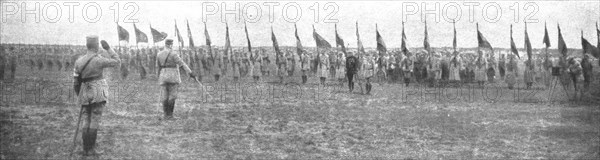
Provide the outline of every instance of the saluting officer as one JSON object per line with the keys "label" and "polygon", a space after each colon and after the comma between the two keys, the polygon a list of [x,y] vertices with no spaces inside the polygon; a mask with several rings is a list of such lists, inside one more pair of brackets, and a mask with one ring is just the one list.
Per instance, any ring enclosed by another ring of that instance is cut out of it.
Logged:
{"label": "saluting officer", "polygon": [[98,36],[88,36],[86,45],[87,49],[87,53],[76,60],[74,64],[74,89],[78,96],[78,103],[81,105],[85,121],[82,133],[84,155],[92,155],[97,154],[95,150],[98,129],[104,107],[108,100],[108,85],[103,75],[104,68],[114,67],[119,65],[120,61],[117,55],[103,39],[102,44],[102,48],[108,51],[108,57],[101,56],[98,44]]}
{"label": "saluting officer", "polygon": [[181,58],[177,53],[172,51],[173,40],[168,38],[165,42],[165,46],[163,50],[158,53],[157,58],[157,63],[159,66],[159,70],[158,74],[159,78],[159,84],[162,89],[162,95],[161,99],[163,107],[164,115],[164,119],[173,119],[173,113],[177,96],[179,84],[181,81],[179,67],[183,67],[184,70],[188,73],[191,78],[195,78],[195,75],[188,66]]}

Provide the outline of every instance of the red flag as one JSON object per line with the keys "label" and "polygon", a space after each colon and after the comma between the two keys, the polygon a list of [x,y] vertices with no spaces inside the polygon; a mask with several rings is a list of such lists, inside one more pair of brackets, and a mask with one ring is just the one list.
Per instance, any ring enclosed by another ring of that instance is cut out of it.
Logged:
{"label": "red flag", "polygon": [[119,41],[127,41],[128,43],[129,39],[129,35],[128,31],[119,25],[117,24],[118,33]]}
{"label": "red flag", "polygon": [[492,46],[491,45],[487,40],[482,34],[479,30],[478,26],[478,22],[476,25],[477,25],[477,33],[478,43],[478,47],[483,48],[488,48],[492,50],[493,50]]}
{"label": "red flag", "polygon": [[343,39],[340,37],[337,31],[337,24],[335,24],[335,28],[336,40],[336,47],[339,46],[341,46],[342,51],[345,55],[346,51],[346,50]]}
{"label": "red flag", "polygon": [[378,51],[384,53],[387,51],[385,43],[382,37],[378,31],[378,28],[376,23],[376,33],[377,49]]}
{"label": "red flag", "polygon": [[545,43],[546,48],[550,47],[551,45],[549,38],[548,29],[547,31],[546,22],[545,24],[545,31],[543,41],[544,45]]}
{"label": "red flag", "polygon": [[559,24],[557,24],[558,32],[558,49],[561,54],[565,57],[567,56],[568,50],[565,42],[563,38]]}
{"label": "red flag", "polygon": [[529,37],[528,36],[527,30],[527,26],[525,22],[525,34],[524,32],[525,38],[525,46],[524,44],[528,58],[528,60],[531,60],[532,56],[532,48]]}
{"label": "red flag", "polygon": [[511,23],[510,30],[510,38],[511,52],[514,54],[519,58],[520,58],[519,54],[513,39],[512,33],[513,33],[512,29],[512,25]]}
{"label": "red flag", "polygon": [[162,41],[167,37],[167,33],[163,32],[161,32],[151,27],[151,26],[150,24],[151,33],[153,38],[153,42],[156,43]]}
{"label": "red flag", "polygon": [[144,42],[147,43],[148,41],[147,35],[140,30],[136,27],[135,23],[133,24],[134,26],[134,28],[136,36],[136,43]]}
{"label": "red flag", "polygon": [[360,37],[358,29],[358,24],[356,21],[356,28],[357,44],[358,54],[362,53],[360,52],[365,53],[364,46],[363,48],[362,41],[361,42]]}
{"label": "red flag", "polygon": [[324,48],[328,49],[332,47],[331,46],[329,42],[328,42],[322,37],[317,33],[314,27],[314,24],[313,27],[313,38],[315,39],[317,47],[320,48]]}

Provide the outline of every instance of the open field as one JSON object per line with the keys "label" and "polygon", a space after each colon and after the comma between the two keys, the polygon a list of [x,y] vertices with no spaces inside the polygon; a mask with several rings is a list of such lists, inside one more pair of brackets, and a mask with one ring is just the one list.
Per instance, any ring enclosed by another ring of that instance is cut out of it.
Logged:
{"label": "open field", "polygon": [[[345,87],[339,88],[332,80],[327,87],[316,86],[317,78],[309,79],[311,84],[305,86],[293,84],[284,85],[269,83],[276,78],[266,79],[267,83],[254,84],[250,83],[235,85],[228,80],[220,83],[212,83],[210,77],[206,85],[213,98],[208,100],[196,84],[188,81],[182,84],[174,115],[179,119],[172,121],[158,121],[163,113],[158,101],[158,87],[153,77],[139,82],[134,74],[136,80],[128,81],[111,80],[111,99],[104,112],[98,139],[99,150],[103,152],[101,156],[88,159],[426,159],[600,159],[600,109],[597,99],[583,97],[584,101],[577,101],[567,98],[567,93],[559,87],[552,93],[538,84],[534,90],[507,90],[501,83],[487,85],[485,89],[466,84],[460,87],[432,88],[416,85],[405,87],[401,84],[375,84],[373,96],[348,93]],[[65,159],[69,155],[79,109],[73,102],[70,79],[61,77],[68,77],[69,73],[48,73],[40,72],[41,79],[19,74],[16,81],[2,83],[2,106],[0,110],[0,159]],[[81,150],[81,138],[77,137],[77,151]],[[82,158],[77,153],[74,158]]]}

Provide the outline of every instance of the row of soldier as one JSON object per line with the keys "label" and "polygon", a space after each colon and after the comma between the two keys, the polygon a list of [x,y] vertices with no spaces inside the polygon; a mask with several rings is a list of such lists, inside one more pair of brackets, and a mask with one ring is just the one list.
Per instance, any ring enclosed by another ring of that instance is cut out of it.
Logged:
{"label": "row of soldier", "polygon": [[[359,79],[370,80],[376,78],[381,82],[397,83],[402,77],[406,86],[413,81],[426,83],[432,86],[454,82],[476,82],[480,85],[497,80],[505,80],[509,88],[513,88],[520,74],[524,74],[523,80],[527,88],[532,87],[533,82],[540,82],[548,88],[553,75],[559,75],[559,72],[568,71],[569,65],[579,66],[574,70],[584,81],[584,85],[588,86],[591,81],[592,60],[588,54],[581,59],[547,56],[543,53],[534,54],[532,62],[524,60],[524,70],[519,72],[519,58],[512,54],[500,54],[499,60],[492,54],[482,51],[478,53],[443,50],[440,52],[420,50],[416,52],[408,52],[404,54],[400,51],[392,51],[380,54],[374,51],[362,52],[356,55],[360,63],[357,67]],[[320,78],[320,83],[324,84],[327,78],[341,81],[346,79],[346,54],[336,50],[322,50],[317,54],[305,50],[293,51],[289,49],[275,57],[264,48],[255,49],[253,54],[243,50],[233,50],[227,51],[214,48],[210,51],[200,48],[191,49],[185,48],[177,51],[181,57],[199,77],[200,81],[211,79],[218,81],[224,77],[231,77],[235,82],[244,77],[250,77],[255,81],[259,81],[261,76],[277,76],[280,82],[289,81],[295,81],[294,76],[302,77],[297,80],[306,84],[310,75]],[[72,65],[77,58],[85,52],[85,48],[80,46],[9,45],[2,45],[1,70],[0,79],[14,79],[17,66],[24,63],[30,71],[67,71],[72,70]],[[158,73],[158,65],[156,58],[159,48],[138,48],[114,47],[122,62],[119,70],[121,79],[127,79],[131,70],[136,71],[142,80],[150,74]],[[562,69],[553,71],[557,67]]]}

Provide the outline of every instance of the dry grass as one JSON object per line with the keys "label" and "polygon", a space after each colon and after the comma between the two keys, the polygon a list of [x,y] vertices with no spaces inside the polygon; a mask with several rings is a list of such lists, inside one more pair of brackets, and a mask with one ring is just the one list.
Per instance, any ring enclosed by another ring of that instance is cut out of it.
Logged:
{"label": "dry grass", "polygon": [[[175,108],[175,115],[179,118],[174,121],[158,121],[162,113],[158,101],[157,93],[150,93],[158,90],[153,80],[139,82],[119,82],[120,85],[143,90],[138,93],[125,89],[120,91],[132,95],[118,97],[125,100],[113,100],[105,109],[98,140],[99,150],[105,152],[100,156],[87,159],[298,159],[600,159],[600,109],[597,104],[585,102],[577,103],[564,98],[564,92],[558,92],[555,98],[547,99],[548,92],[544,90],[510,91],[502,88],[495,94],[478,89],[468,90],[451,89],[439,94],[431,94],[433,89],[414,87],[406,88],[399,84],[375,86],[374,95],[367,96],[352,94],[331,89],[322,92],[324,96],[318,99],[310,96],[289,98],[285,96],[273,99],[266,98],[252,102],[226,103],[216,100],[206,102],[197,99],[199,92],[192,83],[183,84],[180,97]],[[1,148],[0,159],[65,159],[69,154],[79,109],[70,103],[39,103],[33,104],[10,101],[0,108]],[[459,98],[439,99],[439,95],[452,97],[460,92],[469,95]],[[282,87],[276,84],[264,83],[257,88]],[[12,92],[17,89],[8,87],[3,89]],[[78,137],[78,151],[82,140]],[[3,91],[3,96],[14,98]],[[502,86],[496,83],[489,88]]]}

